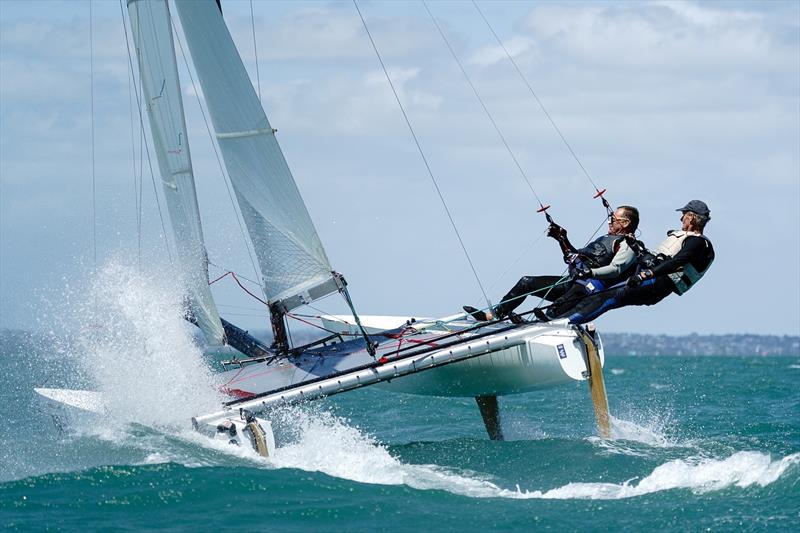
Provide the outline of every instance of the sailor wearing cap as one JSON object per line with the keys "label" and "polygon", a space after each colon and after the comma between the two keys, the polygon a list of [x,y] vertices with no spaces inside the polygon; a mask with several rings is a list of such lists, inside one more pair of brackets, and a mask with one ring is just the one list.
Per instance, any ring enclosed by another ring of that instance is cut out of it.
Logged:
{"label": "sailor wearing cap", "polygon": [[625,286],[609,292],[596,294],[586,298],[572,309],[563,313],[561,317],[568,316],[573,323],[582,323],[592,320],[608,310],[629,305],[652,305],[659,302],[671,293],[684,294],[705,274],[715,257],[713,247],[710,241],[703,233],[711,214],[707,204],[699,200],[692,200],[683,207],[675,210],[681,212],[681,230],[669,231],[667,238],[651,253],[644,250],[637,254],[642,265],[638,272],[631,277]]}

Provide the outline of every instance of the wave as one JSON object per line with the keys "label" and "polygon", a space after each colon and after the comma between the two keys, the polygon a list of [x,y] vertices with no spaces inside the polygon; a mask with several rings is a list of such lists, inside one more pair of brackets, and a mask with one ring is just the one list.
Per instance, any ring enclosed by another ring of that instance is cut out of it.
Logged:
{"label": "wave", "polygon": [[620,484],[606,483],[572,483],[543,492],[539,491],[521,493],[513,497],[556,499],[589,499],[612,500],[629,498],[664,491],[678,489],[688,489],[695,493],[705,493],[734,487],[745,488],[756,485],[763,487],[773,483],[794,465],[800,463],[800,453],[791,454],[778,460],[772,460],[769,454],[751,451],[740,451],[724,459],[682,459],[670,461],[655,468],[652,473],[635,484],[630,480]]}
{"label": "wave", "polygon": [[441,490],[460,495],[479,498],[544,499],[623,499],[667,490],[688,489],[696,493],[716,491],[735,486],[741,488],[770,485],[794,465],[800,463],[800,453],[792,454],[774,461],[769,454],[753,451],[741,451],[723,459],[693,457],[669,461],[659,466],[636,484],[632,479],[619,484],[598,482],[574,482],[549,490],[512,490],[501,487],[487,475],[430,465],[407,464],[392,455],[385,446],[344,420],[329,413],[305,407],[285,409],[281,414],[278,425],[289,426],[295,440],[279,449],[274,457],[266,461],[271,468],[290,468],[324,473],[331,476],[362,483],[389,485],[403,485],[422,490]]}

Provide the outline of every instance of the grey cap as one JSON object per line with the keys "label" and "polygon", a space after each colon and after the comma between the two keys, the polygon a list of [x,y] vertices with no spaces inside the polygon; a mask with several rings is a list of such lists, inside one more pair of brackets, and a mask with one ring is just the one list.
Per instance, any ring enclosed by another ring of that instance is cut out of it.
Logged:
{"label": "grey cap", "polygon": [[710,211],[706,203],[700,200],[691,200],[683,207],[675,210],[681,212],[692,212],[702,216],[709,217],[710,219]]}

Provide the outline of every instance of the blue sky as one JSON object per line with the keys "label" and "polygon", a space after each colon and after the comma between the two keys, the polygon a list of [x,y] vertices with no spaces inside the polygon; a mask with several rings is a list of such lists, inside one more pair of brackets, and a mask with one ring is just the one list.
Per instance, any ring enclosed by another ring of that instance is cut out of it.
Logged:
{"label": "blue sky", "polygon": [[[679,221],[675,209],[694,197],[708,202],[714,218],[706,230],[717,250],[717,261],[699,285],[683,297],[673,296],[653,308],[630,308],[607,314],[598,324],[605,331],[800,334],[800,8],[797,2],[767,2],[587,2],[487,2],[480,5],[596,183],[605,189],[612,204],[633,204],[642,210],[641,238],[654,248]],[[334,267],[346,275],[357,307],[366,314],[447,315],[466,304],[481,305],[481,296],[351,2],[253,2],[261,92],[265,107]],[[89,2],[0,1],[0,327],[47,328],[46,310],[87,284],[93,264]],[[541,237],[546,226],[534,200],[420,2],[361,2],[361,7],[484,285],[495,302],[520,275],[559,273],[563,267],[556,244]],[[429,3],[535,189],[576,242],[588,239],[605,215],[588,182],[468,1]],[[137,262],[135,175],[140,165],[139,126],[132,130],[127,57],[118,2],[93,2],[96,225],[98,261]],[[201,210],[211,261],[254,277],[183,60],[179,57]],[[143,197],[142,256],[148,271],[168,275],[168,264],[146,161]],[[267,329],[258,305],[226,281],[213,287],[223,315],[248,328]],[[256,69],[249,1],[224,2],[225,17],[255,82]],[[326,300],[319,305],[324,311],[342,311],[340,304]]]}

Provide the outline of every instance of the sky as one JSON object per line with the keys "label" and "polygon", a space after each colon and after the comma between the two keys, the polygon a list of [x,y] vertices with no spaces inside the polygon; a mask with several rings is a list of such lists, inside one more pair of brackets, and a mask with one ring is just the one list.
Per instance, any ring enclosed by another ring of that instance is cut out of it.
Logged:
{"label": "sky", "polygon": [[[708,203],[713,215],[706,232],[716,248],[716,262],[694,289],[653,306],[612,311],[597,321],[601,331],[679,334],[800,334],[800,3],[796,2],[478,2],[591,178],[614,205],[632,204],[641,210],[641,239],[652,248],[681,223],[675,210],[696,197]],[[46,329],[55,305],[67,316],[76,291],[91,284],[94,270],[108,263],[143,264],[148,276],[169,276],[169,258],[131,91],[122,15],[118,2],[96,0],[90,3],[1,0],[0,5],[0,328]],[[346,276],[354,303],[362,314],[442,316],[485,302],[352,2],[252,2],[244,1],[223,1],[225,18],[265,108],[334,268]],[[488,297],[496,303],[521,275],[560,274],[564,267],[557,244],[543,236],[547,226],[534,197],[421,3],[361,1],[360,7]],[[587,241],[606,215],[591,185],[470,2],[440,2],[428,4],[536,193],[575,243]],[[179,49],[179,59],[201,214],[214,278],[227,268],[256,279],[198,103],[198,97]],[[268,329],[263,307],[226,278],[212,287],[223,316],[247,329]],[[324,312],[344,312],[342,303],[328,298],[317,305]],[[140,175],[142,222],[137,222]]]}

